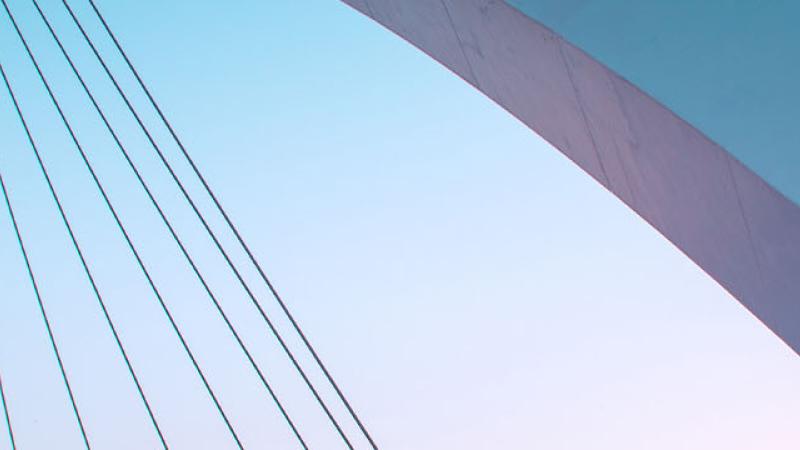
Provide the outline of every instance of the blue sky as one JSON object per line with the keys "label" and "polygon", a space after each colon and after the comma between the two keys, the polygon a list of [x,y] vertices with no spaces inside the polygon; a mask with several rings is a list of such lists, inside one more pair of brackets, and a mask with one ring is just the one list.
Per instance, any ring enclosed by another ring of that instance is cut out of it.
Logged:
{"label": "blue sky", "polygon": [[[337,1],[207,2],[147,2],[99,4],[196,159],[337,378],[383,448],[416,449],[716,449],[793,449],[800,436],[800,359],[688,259],[582,171],[489,100],[405,42]],[[111,310],[173,448],[229,448],[232,444],[87,176],[3,16],[0,31],[0,58],[11,76]],[[0,96],[3,175],[9,185],[87,426],[96,448],[140,449],[155,446],[155,439],[56,214],[6,96]],[[294,448],[290,435],[119,156],[26,0],[10,1],[122,215],[248,448]],[[335,447],[335,437],[185,205],[67,20],[59,1],[43,3],[180,232],[314,449]],[[21,448],[77,448],[81,445],[6,214],[0,214],[0,366]],[[107,55],[111,50],[82,0],[72,2]],[[155,128],[157,122],[127,74],[122,80]],[[164,147],[182,175],[189,175],[173,147]],[[263,289],[257,289],[266,307],[276,310]]]}

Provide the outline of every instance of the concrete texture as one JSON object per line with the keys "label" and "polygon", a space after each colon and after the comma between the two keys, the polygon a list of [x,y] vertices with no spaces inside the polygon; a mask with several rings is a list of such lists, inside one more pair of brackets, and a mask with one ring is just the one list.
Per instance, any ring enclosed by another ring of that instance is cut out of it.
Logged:
{"label": "concrete texture", "polygon": [[343,0],[412,43],[476,87],[556,147],[640,215],[692,259],[797,352],[800,352],[800,209],[726,151],[676,114],[564,39],[511,6],[500,0]]}

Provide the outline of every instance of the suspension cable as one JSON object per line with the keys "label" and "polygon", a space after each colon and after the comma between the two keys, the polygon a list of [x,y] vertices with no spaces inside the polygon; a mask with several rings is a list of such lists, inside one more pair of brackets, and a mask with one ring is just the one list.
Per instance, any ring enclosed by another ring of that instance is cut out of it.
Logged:
{"label": "suspension cable", "polygon": [[230,320],[202,274],[169,220],[133,160],[117,134],[71,58],[59,38],[46,16],[39,6],[37,0],[32,0],[38,12],[71,68],[104,124],[142,187],[186,259],[230,331],[271,397],[273,401],[279,409],[281,414],[302,446],[307,449],[307,446],[295,425],[252,355]]}
{"label": "suspension cable", "polygon": [[[139,266],[146,278],[160,305],[182,345],[227,428],[238,447],[243,450],[242,444],[238,436],[196,359],[155,284],[116,211],[107,195],[74,131],[47,81],[14,18],[5,0],[1,0],[16,31],[25,48],[27,53],[47,91],[49,96],[69,134],[101,195],[134,256]],[[42,163],[41,167],[44,173],[46,171]],[[34,146],[36,152],[38,157],[38,149]],[[51,184],[51,191],[55,192]]]}
{"label": "suspension cable", "polygon": [[[196,164],[188,152],[169,121],[141,77],[93,0],[89,0],[90,5],[117,49],[121,55],[148,99],[176,143],[195,174],[198,178],[217,209],[256,269],[262,279],[299,336],[309,352],[362,432],[369,442],[373,449],[377,450],[377,446],[343,392],[334,379],[272,283],[235,225],[232,221]],[[138,115],[133,107],[127,99],[88,36],[83,30],[68,4],[66,0],[61,1],[69,11],[74,20],[81,29],[82,33],[114,84],[124,99],[127,106],[138,120]],[[206,229],[228,262],[232,266],[230,260],[213,232],[201,217]],[[264,319],[271,326],[262,308],[251,294],[251,298]],[[193,202],[181,185],[182,190],[190,203],[194,207]],[[166,166],[170,166],[159,150],[159,155]],[[176,177],[176,182],[181,186],[180,182]],[[244,287],[249,293],[249,288]],[[236,269],[232,267],[234,271],[238,273]]]}
{"label": "suspension cable", "polygon": [[[54,335],[38,286],[16,219],[6,187],[1,174],[0,175],[0,185],[2,189],[7,209],[14,228],[18,244],[24,259],[28,275],[35,293],[40,313],[43,319],[48,335],[49,340],[58,364],[61,376],[68,394],[71,406],[79,427],[83,441],[87,450],[91,448],[83,421],[67,374]],[[9,91],[11,89],[1,64],[0,65],[0,72]],[[10,423],[9,419],[9,432],[11,432]],[[3,401],[5,408],[5,397]],[[16,106],[16,99],[13,100]]]}
{"label": "suspension cable", "polygon": [[[12,450],[16,450],[16,444],[10,417],[9,410],[8,406],[1,376],[0,377],[0,401],[1,399],[6,424],[7,432],[9,437]],[[0,174],[0,183],[2,183],[2,177]],[[4,192],[5,195],[5,189]]]}
{"label": "suspension cable", "polygon": [[288,357],[319,404],[347,446],[352,449],[352,445],[339,424],[290,349],[258,301],[255,295],[229,256],[181,181],[169,163],[158,145],[134,108],[100,54],[67,3],[62,2],[70,13],[74,21],[81,31],[84,37],[134,117],[158,155],[162,163],[170,174],[194,212],[201,222],[210,237],[254,305]]}

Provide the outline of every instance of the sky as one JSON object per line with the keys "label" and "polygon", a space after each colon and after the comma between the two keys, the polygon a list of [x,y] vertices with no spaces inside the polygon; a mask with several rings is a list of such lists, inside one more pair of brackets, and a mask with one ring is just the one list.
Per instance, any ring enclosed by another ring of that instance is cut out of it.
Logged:
{"label": "sky", "polygon": [[[509,114],[409,44],[336,0],[209,2],[98,2],[110,23],[217,194],[382,449],[701,449],[705,450],[794,449],[800,438],[800,359],[698,267],[611,194]],[[0,61],[10,76],[78,238],[171,448],[218,449],[235,448],[80,160],[5,16],[0,27]],[[247,448],[293,449],[298,446],[143,193],[27,0],[12,0],[10,4],[153,277]],[[0,96],[0,164],[90,439],[96,448],[132,449],[157,448],[158,442],[87,283],[5,91]],[[344,448],[192,214],[57,1],[41,2],[193,256],[312,448]],[[82,445],[7,214],[0,212],[0,369],[19,449],[79,449]],[[164,149],[226,246],[237,248],[188,169],[83,0],[70,1]],[[268,313],[278,318],[276,306],[239,249],[232,252]],[[361,449],[354,424],[346,421],[346,430]],[[280,331],[290,331],[285,320],[276,320]],[[300,364],[312,370],[306,354]],[[0,436],[0,450],[11,446]]]}

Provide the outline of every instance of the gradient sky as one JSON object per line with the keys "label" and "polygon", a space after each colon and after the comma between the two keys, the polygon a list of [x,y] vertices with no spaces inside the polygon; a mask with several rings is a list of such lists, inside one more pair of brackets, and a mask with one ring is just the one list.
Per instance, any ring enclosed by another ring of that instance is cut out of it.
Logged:
{"label": "gradient sky", "polygon": [[[795,449],[800,439],[800,358],[666,240],[586,174],[500,108],[409,44],[337,1],[162,2],[148,1],[99,3],[207,177],[383,449],[696,449],[700,450]],[[233,445],[106,212],[5,17],[1,17],[0,58],[11,77],[107,301],[173,449],[231,449]],[[9,1],[19,19],[122,216],[248,448],[295,448],[292,438],[119,155],[27,0]],[[1,163],[90,436],[97,448],[142,449],[157,443],[80,269],[5,93],[0,96]],[[314,449],[338,448],[335,436],[190,213],[56,1],[42,1],[48,12],[186,241]],[[20,449],[82,448],[6,213],[1,213],[0,224],[0,365]],[[106,55],[114,55],[83,0],[71,1]],[[122,80],[155,128],[157,122],[127,73]],[[164,147],[182,175],[189,175],[172,145]],[[263,288],[256,290],[270,313],[276,310]],[[110,58],[114,69],[125,74],[117,56]]]}

